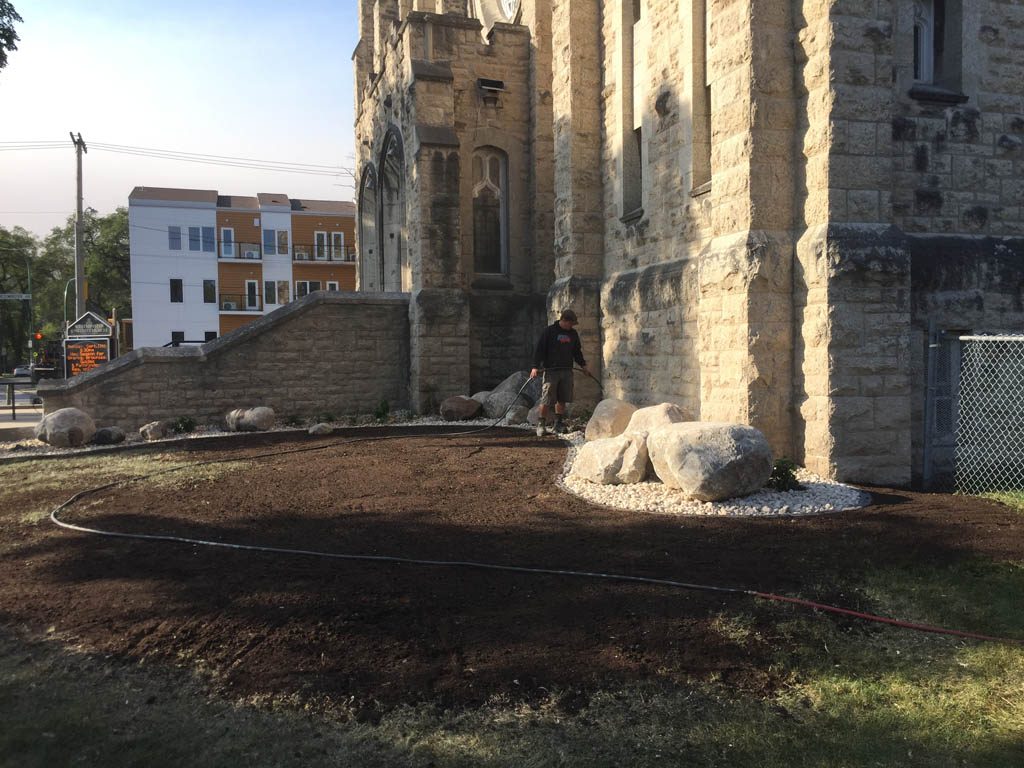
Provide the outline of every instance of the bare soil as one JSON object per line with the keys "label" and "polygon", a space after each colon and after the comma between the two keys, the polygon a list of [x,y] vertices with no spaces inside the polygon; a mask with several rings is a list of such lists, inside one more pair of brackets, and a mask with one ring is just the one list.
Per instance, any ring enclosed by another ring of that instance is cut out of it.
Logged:
{"label": "bare soil", "polygon": [[[213,687],[229,695],[295,696],[310,702],[347,702],[371,720],[393,705],[431,701],[444,706],[476,705],[497,696],[526,702],[563,690],[565,710],[577,711],[597,688],[642,681],[675,684],[714,679],[751,692],[770,692],[781,683],[772,671],[776,620],[794,609],[767,605],[755,612],[756,636],[734,640],[720,616],[749,598],[641,585],[452,568],[363,563],[102,538],[25,520],[20,509],[60,503],[74,492],[109,480],[101,476],[58,490],[27,492],[1,510],[0,624],[34,635],[53,634],[86,650],[131,662],[184,665],[206,672]],[[863,510],[813,518],[755,519],[659,516],[600,509],[563,492],[554,484],[567,452],[563,442],[509,429],[452,438],[408,428],[400,440],[338,444],[345,437],[383,435],[371,429],[323,438],[266,435],[210,441],[174,451],[174,461],[249,460],[244,468],[174,487],[142,480],[79,502],[64,518],[113,530],[338,552],[624,573],[789,594],[871,610],[870,602],[856,587],[860,576],[874,569],[936,567],[978,558],[1024,561],[1024,518],[996,503],[962,497],[872,488],[874,503]],[[324,450],[259,457],[263,453],[315,446]],[[875,626],[849,621],[849,632],[880,632]],[[46,463],[59,473],[60,459]]]}

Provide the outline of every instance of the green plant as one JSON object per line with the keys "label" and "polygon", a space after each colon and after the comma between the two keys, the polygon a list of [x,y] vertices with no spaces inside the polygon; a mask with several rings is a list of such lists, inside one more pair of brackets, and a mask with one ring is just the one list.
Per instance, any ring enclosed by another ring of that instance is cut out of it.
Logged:
{"label": "green plant", "polygon": [[190,416],[180,416],[169,423],[172,431],[178,434],[190,433],[194,431],[196,426],[195,420]]}
{"label": "green plant", "polygon": [[284,425],[291,427],[298,427],[303,425],[302,419],[298,415],[292,414],[287,416],[284,420]]}
{"label": "green plant", "polygon": [[331,423],[336,421],[336,416],[331,412],[324,412],[316,415],[315,420],[322,423]]}
{"label": "green plant", "polygon": [[386,421],[390,411],[390,407],[388,402],[386,399],[382,399],[374,411],[374,417],[381,422]]}
{"label": "green plant", "polygon": [[792,461],[786,458],[780,458],[775,463],[772,472],[765,486],[776,491],[805,490],[805,487],[798,482],[796,475],[796,464]]}

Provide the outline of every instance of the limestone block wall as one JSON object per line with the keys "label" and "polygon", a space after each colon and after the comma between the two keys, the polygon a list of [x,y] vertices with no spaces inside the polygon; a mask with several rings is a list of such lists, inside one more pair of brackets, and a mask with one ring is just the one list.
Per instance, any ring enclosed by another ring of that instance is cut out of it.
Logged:
{"label": "limestone block wall", "polygon": [[898,8],[892,21],[899,32],[901,44],[897,52],[897,107],[885,129],[896,145],[893,219],[908,233],[956,233],[976,235],[1015,236],[1024,235],[1024,102],[1021,85],[1024,74],[1024,10],[1017,0],[963,0],[962,53],[960,92],[963,104],[912,97],[912,36],[907,32],[913,21],[910,8]]}
{"label": "limestone block wall", "polygon": [[150,421],[190,415],[200,423],[220,421],[234,407],[271,406],[279,417],[309,417],[328,412],[337,415],[370,413],[385,399],[392,409],[409,408],[409,347],[408,298],[402,295],[317,292],[279,309],[239,329],[198,347],[137,349],[92,372],[64,381],[43,381],[39,387],[45,414],[70,405],[88,412],[98,424],[133,430]]}

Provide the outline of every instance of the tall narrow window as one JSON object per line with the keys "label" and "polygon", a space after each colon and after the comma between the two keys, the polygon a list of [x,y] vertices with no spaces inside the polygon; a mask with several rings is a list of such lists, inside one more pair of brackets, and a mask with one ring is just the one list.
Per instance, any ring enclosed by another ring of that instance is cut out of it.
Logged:
{"label": "tall narrow window", "polygon": [[181,251],[182,247],[182,234],[180,226],[168,226],[168,246],[169,250]]}
{"label": "tall narrow window", "polygon": [[314,233],[315,243],[314,253],[317,260],[326,260],[328,257],[328,237],[326,232],[319,231]]}
{"label": "tall narrow window", "polygon": [[189,239],[189,251],[201,251],[201,227],[188,227]]}
{"label": "tall narrow window", "polygon": [[331,235],[331,258],[336,261],[345,260],[345,243],[344,232],[333,232]]}
{"label": "tall narrow window", "polygon": [[288,255],[289,251],[289,235],[288,230],[277,230],[276,236],[277,238],[277,251],[278,255]]}
{"label": "tall narrow window", "polygon": [[492,274],[504,274],[508,272],[507,193],[507,158],[504,152],[495,148],[486,147],[476,150],[473,159],[473,224],[474,268],[477,273]]}
{"label": "tall narrow window", "polygon": [[171,278],[169,283],[170,291],[170,299],[171,303],[183,303],[183,283],[182,279],[175,279]]}
{"label": "tall narrow window", "polygon": [[263,243],[264,255],[276,255],[276,237],[275,230],[271,229],[263,229]]}
{"label": "tall narrow window", "polygon": [[202,239],[202,251],[205,252],[214,253],[216,249],[215,240],[215,227],[202,227],[202,231],[201,235]]}
{"label": "tall narrow window", "polygon": [[203,280],[203,296],[204,303],[216,303],[216,281],[211,279]]}
{"label": "tall narrow window", "polygon": [[913,71],[915,83],[933,86],[952,91],[959,91],[962,85],[962,37],[963,17],[962,0],[914,0],[913,53]]}
{"label": "tall narrow window", "polygon": [[268,280],[264,282],[264,301],[265,305],[277,305],[277,282]]}
{"label": "tall narrow window", "polygon": [[259,293],[258,282],[255,280],[246,280],[246,309],[251,310],[257,310],[260,308],[259,303]]}
{"label": "tall narrow window", "polygon": [[622,205],[621,214],[623,218],[632,218],[642,214],[643,194],[643,144],[644,84],[646,80],[644,52],[646,48],[646,23],[643,17],[643,0],[631,0],[622,4],[621,67],[622,90],[621,165]]}
{"label": "tall narrow window", "polygon": [[233,228],[221,228],[221,256],[225,258],[234,258],[234,232]]}
{"label": "tall narrow window", "polygon": [[277,281],[277,295],[278,303],[283,305],[289,302],[289,281]]}
{"label": "tall narrow window", "polygon": [[708,0],[693,0],[692,7],[692,93],[692,118],[691,193],[697,195],[709,191],[711,182],[711,132],[712,100],[710,54],[710,9]]}

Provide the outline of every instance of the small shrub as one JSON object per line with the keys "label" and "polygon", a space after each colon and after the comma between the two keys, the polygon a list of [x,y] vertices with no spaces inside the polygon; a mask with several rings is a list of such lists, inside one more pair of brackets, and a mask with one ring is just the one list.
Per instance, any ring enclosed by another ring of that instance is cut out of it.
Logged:
{"label": "small shrub", "polygon": [[194,431],[196,427],[196,422],[191,416],[181,416],[170,422],[170,429],[177,434],[181,434],[190,433]]}
{"label": "small shrub", "polygon": [[297,415],[293,414],[287,416],[284,420],[284,424],[289,427],[296,427],[303,426],[303,420]]}
{"label": "small shrub", "polygon": [[316,415],[315,420],[322,423],[332,423],[336,421],[336,416],[331,412],[325,412]]}
{"label": "small shrub", "polygon": [[388,402],[386,399],[382,399],[378,405],[374,412],[374,417],[380,422],[386,421],[390,412],[390,407]]}
{"label": "small shrub", "polygon": [[796,477],[796,464],[787,458],[780,458],[775,463],[771,474],[765,486],[776,491],[805,490],[805,487],[800,484]]}

